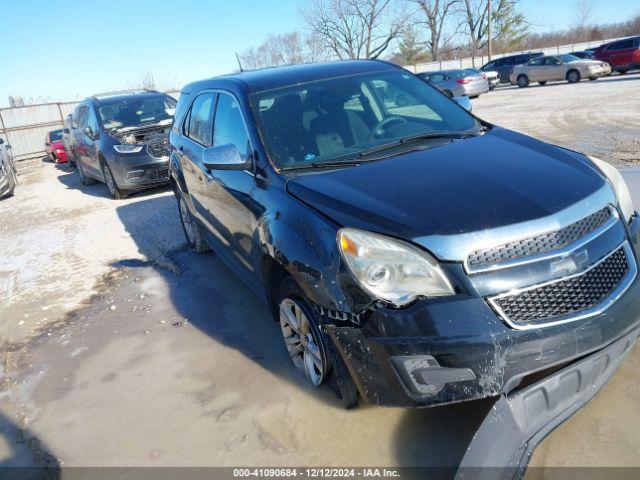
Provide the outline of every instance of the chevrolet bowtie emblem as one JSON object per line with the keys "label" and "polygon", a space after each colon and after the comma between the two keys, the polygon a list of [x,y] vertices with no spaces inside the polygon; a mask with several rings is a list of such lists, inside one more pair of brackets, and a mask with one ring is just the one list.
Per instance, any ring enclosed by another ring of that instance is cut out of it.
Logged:
{"label": "chevrolet bowtie emblem", "polygon": [[566,256],[550,263],[551,274],[555,276],[558,275],[570,275],[578,271],[588,263],[589,256],[587,250],[582,250],[582,251]]}

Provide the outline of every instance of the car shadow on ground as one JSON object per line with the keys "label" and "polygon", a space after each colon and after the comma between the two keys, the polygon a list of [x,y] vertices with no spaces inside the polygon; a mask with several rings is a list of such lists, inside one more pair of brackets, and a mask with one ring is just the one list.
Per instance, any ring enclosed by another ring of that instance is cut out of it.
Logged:
{"label": "car shadow on ground", "polygon": [[46,479],[53,480],[61,478],[61,465],[57,458],[51,453],[46,445],[30,430],[19,426],[6,415],[0,412],[0,438],[3,444],[3,457],[0,461],[0,478],[27,480],[36,479]]}
{"label": "car shadow on ground", "polygon": [[[111,198],[106,185],[98,181],[91,185],[86,186],[82,184],[75,168],[71,167],[68,163],[63,164],[55,164],[55,168],[63,173],[56,178],[68,189],[74,189],[79,190],[88,195],[104,198]],[[137,198],[151,195],[166,191],[170,189],[170,185],[168,184],[133,193],[126,198]]]}
{"label": "car shadow on ground", "polygon": [[[140,251],[149,261],[127,260],[116,263],[115,267],[154,266],[159,274],[165,278],[172,306],[194,326],[218,342],[241,353],[256,364],[322,401],[330,408],[342,408],[335,396],[328,388],[318,390],[308,386],[292,365],[284,347],[279,326],[264,303],[213,253],[198,255],[183,248],[169,253],[170,260],[181,273],[176,277],[166,269],[166,260],[162,260],[162,245],[168,243],[163,237],[168,236],[167,228],[181,229],[176,202],[172,194],[117,207],[117,212],[127,231],[135,241]],[[492,405],[493,399],[428,409],[406,410],[395,432],[389,432],[397,454],[397,462],[400,466],[441,467],[455,468],[459,463],[478,426]],[[358,408],[382,408],[362,405]]]}

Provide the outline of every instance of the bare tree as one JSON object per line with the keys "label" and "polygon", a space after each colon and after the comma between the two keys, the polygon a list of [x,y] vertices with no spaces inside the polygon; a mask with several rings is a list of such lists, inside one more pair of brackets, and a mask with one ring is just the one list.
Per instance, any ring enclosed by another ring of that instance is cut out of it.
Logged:
{"label": "bare tree", "polygon": [[158,79],[156,77],[152,72],[145,72],[135,79],[129,82],[129,88],[152,91],[154,90],[161,91],[176,91],[180,89],[177,77]]}
{"label": "bare tree", "polygon": [[588,29],[592,18],[593,10],[593,4],[591,0],[577,0],[576,5],[576,21],[575,28],[579,36],[579,41],[584,41],[589,35]]}
{"label": "bare tree", "polygon": [[429,38],[427,44],[429,50],[433,61],[439,60],[440,49],[443,44],[446,45],[458,31],[458,29],[443,37],[444,33],[444,29],[448,19],[455,13],[455,7],[459,4],[460,0],[412,0],[412,2],[418,5],[420,14],[422,18],[418,23],[425,26],[429,32]]}
{"label": "bare tree", "polygon": [[[517,12],[515,8],[519,0],[493,0],[492,5],[492,39],[498,39],[503,46],[507,45],[511,47],[518,44],[524,38],[528,24],[523,14]],[[478,54],[488,43],[488,0],[463,0],[462,9],[466,33],[468,37],[472,55],[475,65],[475,58]]]}
{"label": "bare tree", "polygon": [[315,38],[324,45],[326,49],[339,59],[352,59],[367,58],[374,59],[380,57],[400,35],[403,29],[403,19],[397,0],[312,0],[302,13],[304,19]]}
{"label": "bare tree", "polygon": [[311,36],[304,37],[298,32],[291,32],[286,34],[276,35],[270,35],[259,45],[248,49],[239,54],[243,68],[254,69],[275,66],[304,63],[304,62],[321,60],[323,56],[322,50],[320,46]]}

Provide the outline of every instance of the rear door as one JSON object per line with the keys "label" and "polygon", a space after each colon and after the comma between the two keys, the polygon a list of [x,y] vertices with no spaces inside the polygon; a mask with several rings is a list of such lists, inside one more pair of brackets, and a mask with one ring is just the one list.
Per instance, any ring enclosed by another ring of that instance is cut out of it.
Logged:
{"label": "rear door", "polygon": [[[86,125],[82,132],[83,137],[86,150],[86,161],[88,166],[100,179],[102,175],[101,166],[99,160],[99,153],[100,131],[98,120],[94,108],[90,105],[87,110],[86,121]],[[88,128],[88,132],[84,130]]]}
{"label": "rear door", "polygon": [[74,118],[76,125],[74,132],[74,150],[78,161],[82,162],[83,166],[89,168],[88,147],[86,140],[86,136],[84,133],[84,129],[87,124],[88,105],[81,105],[78,109],[78,113]]}
{"label": "rear door", "polygon": [[542,73],[543,77],[542,80],[549,81],[560,80],[564,80],[566,74],[567,66],[560,61],[557,57],[551,56],[545,58],[543,71]]}
{"label": "rear door", "polygon": [[545,58],[542,57],[531,60],[527,65],[526,68],[526,73],[529,78],[529,82],[537,82],[546,80],[545,63]]}
{"label": "rear door", "polygon": [[204,150],[212,146],[213,136],[213,120],[214,108],[218,93],[210,91],[205,91],[195,96],[182,126],[182,133],[179,144],[177,145],[181,168],[190,198],[194,208],[193,214],[205,225],[207,230],[212,229],[211,221],[202,200],[206,194],[203,161]]}

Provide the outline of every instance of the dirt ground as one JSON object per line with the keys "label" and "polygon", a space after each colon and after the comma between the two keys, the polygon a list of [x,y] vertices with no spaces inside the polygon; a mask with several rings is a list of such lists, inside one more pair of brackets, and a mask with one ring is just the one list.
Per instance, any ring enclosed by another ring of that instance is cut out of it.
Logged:
{"label": "dirt ground", "polygon": [[[186,251],[174,198],[168,189],[153,190],[122,201],[109,200],[105,185],[81,186],[75,172],[38,160],[18,164],[20,184],[14,198],[0,201],[0,465],[105,466],[232,466],[245,465],[455,466],[490,403],[485,402],[423,410],[384,409],[364,405],[353,411],[342,410],[330,391],[310,389],[291,367],[276,324],[271,321],[265,306],[212,254],[197,256]],[[522,90],[506,87],[474,100],[474,112],[487,120],[624,165],[640,163],[640,75],[628,75],[575,85],[555,84]],[[532,466],[640,466],[639,444],[640,348],[636,347],[615,376],[591,403],[547,438],[534,453]],[[640,206],[640,168],[623,170]]]}

